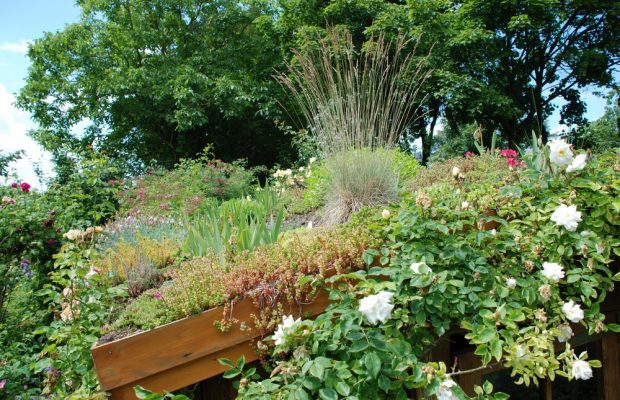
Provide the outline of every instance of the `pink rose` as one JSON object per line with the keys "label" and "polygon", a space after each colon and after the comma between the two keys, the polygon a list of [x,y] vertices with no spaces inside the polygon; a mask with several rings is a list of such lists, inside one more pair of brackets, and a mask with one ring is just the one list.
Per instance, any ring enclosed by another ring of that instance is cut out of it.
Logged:
{"label": "pink rose", "polygon": [[30,191],[31,185],[30,185],[26,182],[22,182],[20,186],[22,191],[27,193],[28,192]]}
{"label": "pink rose", "polygon": [[465,153],[465,157],[469,158],[473,156],[473,153],[470,151],[466,151]]}

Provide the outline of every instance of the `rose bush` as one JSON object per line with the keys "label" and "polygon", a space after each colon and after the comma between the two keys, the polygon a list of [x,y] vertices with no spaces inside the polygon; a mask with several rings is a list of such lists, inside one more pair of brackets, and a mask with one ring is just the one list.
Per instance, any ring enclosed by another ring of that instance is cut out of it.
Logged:
{"label": "rose bush", "polygon": [[[540,169],[525,169],[493,192],[495,208],[490,214],[486,202],[476,201],[476,191],[489,186],[469,185],[467,193],[448,185],[438,184],[425,188],[423,192],[405,195],[399,205],[391,207],[389,219],[378,209],[373,224],[387,240],[382,248],[366,252],[365,259],[370,266],[379,259],[381,266],[332,278],[331,298],[336,301],[317,320],[303,320],[291,327],[275,349],[271,366],[277,370],[271,377],[256,381],[244,377],[240,383],[240,399],[332,399],[409,398],[414,390],[420,389],[443,400],[468,398],[458,385],[459,376],[468,372],[450,368],[440,361],[428,359],[431,350],[443,337],[461,333],[486,366],[494,362],[512,369],[518,384],[537,384],[541,378],[555,379],[558,375],[571,379],[588,379],[600,362],[587,359],[587,352],[577,355],[567,341],[574,335],[570,324],[582,324],[589,334],[620,330],[620,326],[606,323],[599,307],[620,276],[615,261],[620,257],[620,200],[620,161],[615,153],[592,158],[581,170],[565,172],[557,168],[553,173]],[[571,149],[556,143],[551,145],[551,164],[569,166],[575,159]],[[476,388],[476,398],[505,399],[507,395],[493,392],[491,384]],[[471,204],[468,208],[460,207],[465,195]],[[556,343],[566,343],[558,355],[555,349]],[[489,222],[496,224],[494,230],[487,230]]]}

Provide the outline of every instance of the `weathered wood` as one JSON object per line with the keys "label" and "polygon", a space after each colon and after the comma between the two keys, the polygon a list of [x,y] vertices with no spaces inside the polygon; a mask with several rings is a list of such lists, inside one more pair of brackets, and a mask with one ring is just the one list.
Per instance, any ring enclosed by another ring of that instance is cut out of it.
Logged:
{"label": "weathered wood", "polygon": [[[250,345],[251,340],[260,336],[251,316],[258,312],[249,299],[245,299],[235,305],[229,317],[244,322],[249,329],[242,331],[236,323],[229,332],[222,332],[215,328],[214,323],[223,317],[223,306],[145,332],[93,347],[91,351],[100,384],[103,390],[112,392],[114,399],[135,399],[132,388],[139,384],[151,390],[162,391],[173,391],[222,373],[226,368],[217,363],[217,359],[223,357],[235,360],[244,355],[248,361],[257,359]],[[313,303],[301,307],[303,316],[315,316],[323,312],[329,303],[326,291],[321,291]],[[291,314],[299,314],[299,306],[284,304],[284,310],[290,309]]]}

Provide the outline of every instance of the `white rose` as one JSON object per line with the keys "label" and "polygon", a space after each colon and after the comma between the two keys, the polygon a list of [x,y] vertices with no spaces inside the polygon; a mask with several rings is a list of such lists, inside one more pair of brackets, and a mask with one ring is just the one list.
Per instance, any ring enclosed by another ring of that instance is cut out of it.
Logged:
{"label": "white rose", "polygon": [[461,204],[461,208],[463,209],[467,209],[469,206],[469,205],[468,201],[463,201]]}
{"label": "white rose", "polygon": [[592,378],[593,376],[592,368],[590,366],[586,361],[581,360],[577,360],[573,363],[572,370],[572,377],[576,379],[580,379],[585,380]]}
{"label": "white rose", "polygon": [[507,279],[506,280],[506,284],[507,288],[512,289],[516,288],[517,282],[515,278],[509,278]]}
{"label": "white rose", "polygon": [[383,209],[382,213],[382,217],[385,219],[389,218],[391,214],[389,210],[385,209]]}
{"label": "white rose", "polygon": [[393,292],[382,291],[375,295],[370,295],[360,300],[359,311],[364,314],[370,323],[374,325],[378,322],[384,322],[390,318],[394,305],[389,302],[394,294]]}
{"label": "white rose", "polygon": [[456,400],[458,399],[452,390],[452,386],[453,387],[457,385],[452,379],[449,378],[441,382],[437,391],[436,395],[438,400]]}
{"label": "white rose", "polygon": [[283,322],[280,324],[278,326],[272,337],[275,342],[276,347],[277,346],[285,343],[286,339],[286,335],[290,333],[292,327],[301,321],[299,318],[296,321],[291,314],[287,316],[283,316]]}
{"label": "white rose", "polygon": [[315,157],[311,157],[309,160],[309,164],[311,164],[317,161],[317,158]]}
{"label": "white rose", "polygon": [[553,165],[562,169],[570,164],[573,160],[573,153],[569,144],[565,140],[561,139],[557,139],[549,142],[550,154],[550,160]]}
{"label": "white rose", "polygon": [[80,237],[82,233],[80,230],[73,229],[71,230],[70,230],[64,234],[64,237],[72,241],[76,240]]}
{"label": "white rose", "polygon": [[456,166],[454,166],[451,171],[453,177],[457,177],[460,173],[460,168]]}
{"label": "white rose", "polygon": [[425,273],[420,269],[423,267],[424,267],[429,270],[428,271],[430,274],[432,271],[425,262],[413,262],[410,267],[414,274],[420,274]]}
{"label": "white rose", "polygon": [[586,164],[587,155],[585,154],[578,154],[574,159],[568,167],[567,166],[566,172],[569,173],[576,171],[579,171],[585,168]]}
{"label": "white rose", "polygon": [[554,282],[558,282],[560,279],[564,278],[565,274],[563,268],[560,264],[556,263],[544,262],[543,265],[543,269],[541,272],[546,278]]}
{"label": "white rose", "polygon": [[576,206],[572,205],[567,207],[565,204],[560,204],[556,209],[551,216],[551,220],[557,224],[557,225],[565,227],[569,231],[573,232],[577,229],[578,223],[582,221],[581,212],[577,211]]}
{"label": "white rose", "polygon": [[567,324],[562,324],[558,326],[557,331],[557,337],[559,342],[562,343],[569,341],[574,335],[574,334],[571,327]]}
{"label": "white rose", "polygon": [[291,176],[292,175],[292,171],[291,169],[287,169],[283,171],[283,175],[287,176]]}
{"label": "white rose", "polygon": [[562,311],[565,315],[567,319],[574,323],[580,322],[584,317],[584,313],[579,304],[575,304],[573,300],[571,300],[562,305]]}
{"label": "white rose", "polygon": [[490,233],[492,236],[496,236],[497,235],[497,231],[496,229],[492,229],[490,232]]}

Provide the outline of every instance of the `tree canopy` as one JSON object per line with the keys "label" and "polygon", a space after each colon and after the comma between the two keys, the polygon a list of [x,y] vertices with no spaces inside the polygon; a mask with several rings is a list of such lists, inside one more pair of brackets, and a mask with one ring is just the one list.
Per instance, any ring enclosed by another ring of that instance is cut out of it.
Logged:
{"label": "tree canopy", "polygon": [[486,136],[498,130],[506,143],[521,143],[534,129],[547,138],[545,123],[560,99],[564,101],[561,111],[562,123],[583,124],[585,107],[578,90],[587,85],[614,87],[613,71],[620,61],[619,21],[620,6],[610,1],[561,0],[508,0],[499,3],[485,0],[419,0],[397,1],[375,0],[246,0],[242,1],[160,0],[129,0],[119,1],[81,0],[82,14],[79,22],[36,40],[28,52],[32,62],[27,81],[18,98],[18,106],[32,112],[39,127],[31,135],[60,160],[65,153],[89,145],[141,166],[153,160],[170,167],[182,157],[194,157],[206,144],[213,143],[215,155],[225,160],[248,158],[251,165],[290,162],[294,157],[290,136],[278,127],[290,125],[296,120],[287,95],[272,77],[292,56],[291,49],[310,45],[307,32],[322,32],[327,25],[344,25],[360,45],[372,35],[421,37],[421,54],[432,48],[433,75],[425,84],[427,99],[417,122],[405,132],[409,139],[422,138],[424,162],[433,148],[434,130],[441,118],[456,133],[472,121],[481,125]]}

